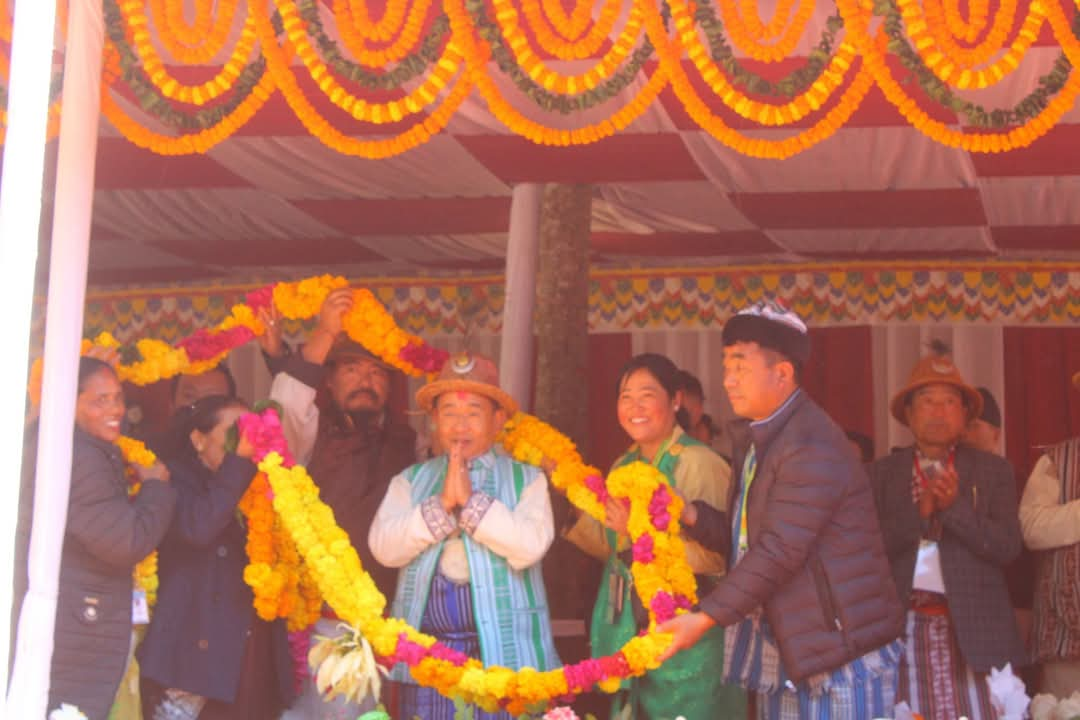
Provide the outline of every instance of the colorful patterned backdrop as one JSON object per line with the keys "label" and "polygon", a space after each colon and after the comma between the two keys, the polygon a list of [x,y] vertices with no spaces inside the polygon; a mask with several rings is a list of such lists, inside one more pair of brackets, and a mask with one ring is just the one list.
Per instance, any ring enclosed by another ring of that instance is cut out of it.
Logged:
{"label": "colorful patterned backdrop", "polygon": [[[945,263],[901,262],[724,267],[594,272],[590,292],[590,328],[595,333],[656,329],[717,327],[737,309],[766,296],[782,299],[815,326],[923,322],[999,323],[1009,325],[1066,325],[1080,323],[1080,264],[971,262]],[[87,336],[107,329],[123,342],[146,336],[174,341],[199,328],[218,323],[251,284],[126,290],[121,292],[89,293],[85,322]],[[451,278],[356,279],[354,284],[368,286],[389,308],[401,326],[416,334],[470,332],[496,335],[500,330],[505,291],[501,276],[489,275]],[[296,336],[302,330],[297,322],[286,326],[287,335]]]}

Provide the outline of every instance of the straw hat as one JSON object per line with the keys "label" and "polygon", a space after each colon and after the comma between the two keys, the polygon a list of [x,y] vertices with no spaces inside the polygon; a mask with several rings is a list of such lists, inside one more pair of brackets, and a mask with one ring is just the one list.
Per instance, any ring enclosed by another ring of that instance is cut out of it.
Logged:
{"label": "straw hat", "polygon": [[908,426],[905,409],[913,392],[929,385],[942,384],[953,386],[960,391],[964,398],[969,421],[979,417],[983,407],[983,396],[974,388],[965,383],[948,352],[948,348],[942,344],[932,344],[930,354],[920,360],[912,371],[906,386],[896,393],[891,402],[891,414],[903,425]]}
{"label": "straw hat", "polygon": [[417,405],[423,410],[429,412],[433,409],[438,396],[447,392],[468,392],[488,397],[511,416],[519,410],[516,401],[508,394],[498,387],[499,375],[497,368],[493,361],[486,357],[465,351],[454,355],[445,363],[437,379],[422,387],[416,394]]}

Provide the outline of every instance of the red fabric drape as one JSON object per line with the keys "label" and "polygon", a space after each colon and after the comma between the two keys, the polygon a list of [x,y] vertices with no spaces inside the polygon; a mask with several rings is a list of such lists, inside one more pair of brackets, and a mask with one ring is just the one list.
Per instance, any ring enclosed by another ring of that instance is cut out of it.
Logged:
{"label": "red fabric drape", "polygon": [[586,462],[599,468],[606,473],[614,461],[628,446],[629,440],[619,425],[616,410],[617,397],[616,386],[616,374],[631,357],[631,339],[629,333],[589,335],[589,371],[588,394],[586,399],[589,425],[589,437],[583,453]]}
{"label": "red fabric drape", "polygon": [[811,358],[803,372],[802,385],[809,395],[845,430],[854,430],[874,438],[872,353],[871,332],[868,326],[811,328],[809,332],[811,341]]}
{"label": "red fabric drape", "polygon": [[1006,432],[1006,453],[1016,472],[1021,491],[1033,466],[1041,454],[1040,446],[1049,445],[1080,434],[1080,392],[1072,387],[1071,378],[1080,368],[1080,328],[1035,328],[1016,327],[1004,329],[1005,391],[1004,421]]}

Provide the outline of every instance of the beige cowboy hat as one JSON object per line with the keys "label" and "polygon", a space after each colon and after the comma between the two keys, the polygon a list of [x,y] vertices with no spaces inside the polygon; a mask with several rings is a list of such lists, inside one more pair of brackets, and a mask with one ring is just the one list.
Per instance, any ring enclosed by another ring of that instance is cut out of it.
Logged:
{"label": "beige cowboy hat", "polygon": [[498,370],[493,361],[486,357],[465,351],[451,356],[444,365],[438,377],[433,381],[420,388],[416,395],[417,406],[425,411],[430,412],[434,407],[437,398],[442,394],[448,392],[468,392],[488,397],[511,416],[519,410],[515,400],[498,386],[499,376]]}
{"label": "beige cowboy hat", "polygon": [[983,406],[983,397],[976,389],[965,382],[949,355],[941,352],[934,352],[920,360],[912,371],[906,386],[896,393],[891,402],[891,414],[904,426],[908,424],[905,410],[912,394],[923,387],[935,384],[943,384],[952,386],[958,389],[964,398],[969,421],[980,417]]}

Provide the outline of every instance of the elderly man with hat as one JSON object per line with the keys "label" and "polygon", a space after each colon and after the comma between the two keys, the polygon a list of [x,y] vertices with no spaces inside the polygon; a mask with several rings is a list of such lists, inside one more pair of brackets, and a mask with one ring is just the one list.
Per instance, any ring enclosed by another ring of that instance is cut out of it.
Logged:
{"label": "elderly man with hat", "polygon": [[989,670],[1011,662],[1014,668],[1027,663],[1012,609],[1004,569],[1022,549],[1012,466],[999,456],[959,444],[967,425],[983,411],[982,394],[965,383],[944,346],[938,344],[914,368],[906,385],[893,397],[891,414],[913,432],[914,446],[898,450],[868,466],[885,543],[900,598],[908,606],[905,657],[901,667],[900,700],[906,700],[914,711],[928,718],[994,718],[985,677]]}
{"label": "elderly man with hat", "polygon": [[[437,379],[418,390],[417,405],[430,414],[442,455],[412,466],[394,478],[371,526],[369,541],[376,560],[387,566],[401,569],[391,613],[450,647],[489,664],[513,668],[531,667],[543,671],[561,665],[555,649],[540,562],[554,539],[554,524],[546,478],[541,469],[515,461],[495,446],[496,435],[518,408],[513,398],[498,387],[498,370],[488,358],[464,352],[451,358]],[[452,720],[455,716],[454,703],[433,689],[417,687],[403,664],[392,670],[392,678],[399,683],[401,705],[395,717]],[[505,712],[490,714],[474,708],[475,718],[509,718]]]}
{"label": "elderly man with hat", "polygon": [[[1024,539],[1030,549],[1041,551],[1036,571],[1033,611],[1032,645],[1034,660],[1042,663],[1042,691],[1064,699],[1080,689],[1080,437],[1074,437],[1046,449],[1030,474],[1020,505],[1020,521]],[[1073,386],[1080,390],[1080,372],[1072,377]]]}
{"label": "elderly man with hat", "polygon": [[843,432],[800,387],[800,374],[809,357],[810,345],[805,324],[792,312],[773,303],[761,303],[737,314],[723,326],[724,385],[736,413],[743,419],[732,428],[734,468],[741,468],[732,503],[725,513],[695,501],[683,516],[689,534],[710,547],[726,552],[731,559],[727,575],[700,602],[700,611],[677,617],[659,628],[675,635],[669,654],[692,645],[716,624],[725,626],[725,679],[757,693],[758,717],[772,719],[849,718],[860,720],[891,715],[902,648],[897,639],[903,628],[903,611],[892,584],[869,483]]}
{"label": "elderly man with hat", "polygon": [[[397,421],[387,412],[393,370],[342,333],[342,317],[352,308],[353,292],[349,287],[332,291],[324,302],[317,324],[300,352],[282,358],[271,388],[271,397],[283,407],[283,426],[290,448],[299,463],[307,467],[324,500],[333,511],[336,521],[346,531],[364,566],[383,594],[391,595],[396,584],[396,570],[377,563],[368,548],[367,537],[373,518],[393,476],[416,461],[416,434],[406,423]],[[325,704],[311,681],[285,718],[333,720],[354,720],[361,709],[339,700]],[[338,635],[336,620],[327,607],[325,618],[316,623],[316,632],[323,635]]]}

